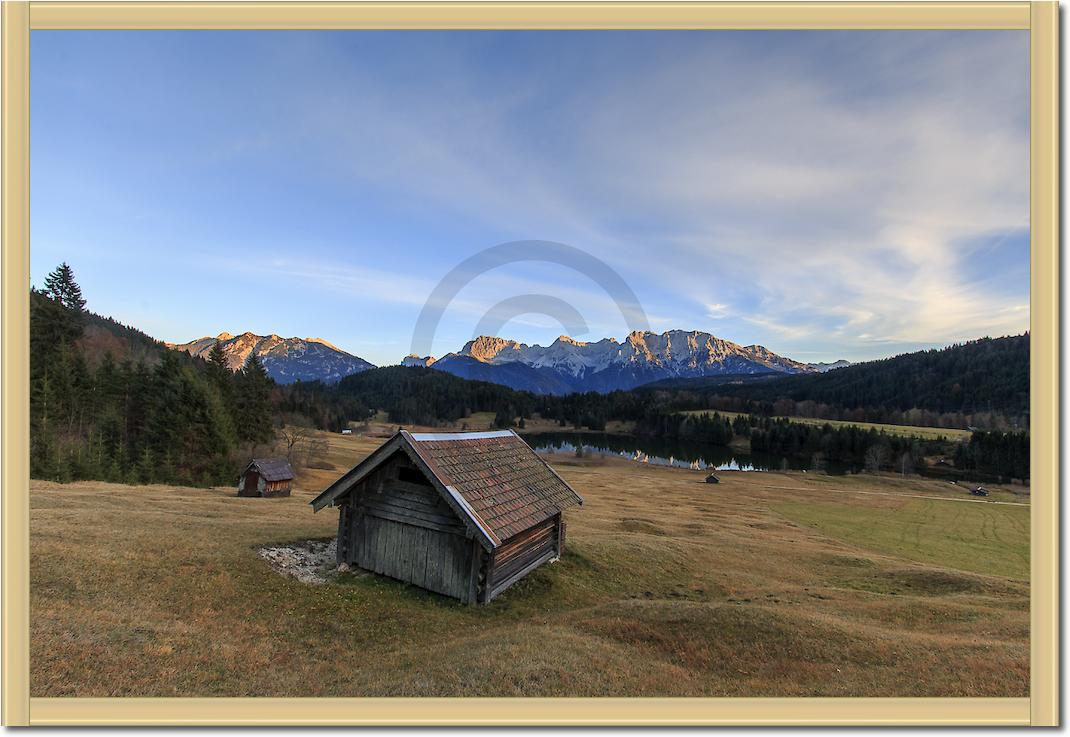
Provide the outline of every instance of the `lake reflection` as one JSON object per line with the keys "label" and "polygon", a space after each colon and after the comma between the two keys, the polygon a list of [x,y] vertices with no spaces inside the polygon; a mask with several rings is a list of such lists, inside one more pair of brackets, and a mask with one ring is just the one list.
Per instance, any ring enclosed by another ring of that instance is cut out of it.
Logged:
{"label": "lake reflection", "polygon": [[540,454],[561,453],[574,454],[581,445],[586,453],[625,458],[636,462],[698,470],[762,471],[792,469],[801,470],[806,468],[805,463],[776,455],[738,452],[728,447],[625,435],[598,433],[543,432],[524,435],[525,440]]}

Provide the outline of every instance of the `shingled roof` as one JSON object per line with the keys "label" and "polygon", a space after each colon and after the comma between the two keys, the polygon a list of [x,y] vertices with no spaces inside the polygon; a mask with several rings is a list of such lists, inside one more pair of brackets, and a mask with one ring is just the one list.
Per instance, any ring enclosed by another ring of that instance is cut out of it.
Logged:
{"label": "shingled roof", "polygon": [[496,547],[509,538],[557,514],[566,508],[583,503],[582,498],[562,479],[513,431],[458,433],[412,433],[402,430],[311,502],[316,511],[343,496],[363,478],[398,450],[404,451],[425,473],[460,515],[474,526],[488,547]]}
{"label": "shingled roof", "polygon": [[254,458],[246,469],[252,466],[256,466],[262,477],[267,481],[274,481],[291,480],[296,477],[288,461],[284,458]]}

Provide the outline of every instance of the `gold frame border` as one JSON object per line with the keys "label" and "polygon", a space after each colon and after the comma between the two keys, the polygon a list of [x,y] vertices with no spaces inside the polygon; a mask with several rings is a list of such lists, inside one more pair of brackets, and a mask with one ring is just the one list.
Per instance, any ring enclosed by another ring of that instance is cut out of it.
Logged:
{"label": "gold frame border", "polygon": [[1030,61],[1030,161],[1031,307],[1030,376],[1032,500],[1031,515],[1031,723],[1056,726],[1059,718],[1059,440],[1060,436],[1059,265],[1059,81],[1058,4],[1044,2],[1031,6]]}
{"label": "gold frame border", "polygon": [[838,725],[846,726],[905,725],[978,725],[1021,726],[1029,724],[1029,699],[907,698],[375,698],[143,698],[121,699],[32,698],[30,724],[51,726],[172,724],[182,726],[222,725],[231,726],[303,725],[342,726],[357,724],[368,726],[571,726]]}
{"label": "gold frame border", "polygon": [[[1058,725],[1059,481],[1058,4],[1045,2],[705,3],[598,2],[222,3],[3,2],[3,253],[2,416],[3,608],[2,717],[4,725],[590,725]],[[1033,487],[1031,555],[1031,692],[1029,698],[970,698],[480,699],[286,698],[74,699],[29,697],[28,302],[25,279],[29,272],[29,33],[31,29],[308,29],[327,28],[488,29],[641,29],[1013,29],[1030,31],[1031,141],[1031,406]]]}
{"label": "gold frame border", "polygon": [[348,3],[214,2],[107,3],[31,2],[31,29],[155,28],[160,29],[322,29],[329,28],[372,29],[402,28],[411,29],[672,29],[790,29],[801,28],[844,29],[1029,29],[1032,24],[1028,2],[881,2],[861,3],[765,2],[416,2]]}
{"label": "gold frame border", "polygon": [[3,56],[2,97],[2,253],[0,257],[0,277],[3,281],[0,350],[2,369],[0,384],[2,447],[2,496],[0,500],[3,548],[2,570],[2,656],[0,717],[5,725],[26,724],[29,718],[29,487],[29,300],[27,290],[29,267],[29,8],[23,3],[3,3],[2,12]]}

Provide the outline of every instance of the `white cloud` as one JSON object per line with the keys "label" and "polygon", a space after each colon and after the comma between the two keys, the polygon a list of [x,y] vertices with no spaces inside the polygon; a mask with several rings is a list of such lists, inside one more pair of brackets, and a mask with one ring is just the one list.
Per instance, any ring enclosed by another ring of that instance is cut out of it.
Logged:
{"label": "white cloud", "polygon": [[706,317],[713,320],[719,320],[724,318],[729,315],[729,311],[727,305],[722,303],[718,303],[714,304],[706,304]]}

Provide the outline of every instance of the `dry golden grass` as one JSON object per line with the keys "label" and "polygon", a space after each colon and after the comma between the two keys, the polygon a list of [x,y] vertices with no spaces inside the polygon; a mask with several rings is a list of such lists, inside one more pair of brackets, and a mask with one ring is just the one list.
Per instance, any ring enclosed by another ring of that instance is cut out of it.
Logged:
{"label": "dry golden grass", "polygon": [[[585,507],[568,512],[568,548],[561,562],[545,566],[486,607],[468,607],[377,576],[348,576],[317,588],[277,575],[255,553],[264,544],[333,536],[337,516],[329,509],[314,515],[307,503],[312,496],[377,445],[379,439],[331,436],[331,470],[307,470],[291,499],[238,499],[233,490],[33,482],[31,490],[32,693],[36,696],[675,695],[900,695],[1023,696],[1028,694],[1029,600],[1027,560],[1019,555],[1028,542],[1028,507],[971,502],[960,488],[919,479],[723,473],[721,485],[703,485],[701,473],[611,460],[597,464],[561,455],[553,465],[586,499]],[[991,499],[1028,504],[1028,498],[999,489]],[[856,536],[851,520],[866,520],[866,534]],[[933,544],[917,543],[924,535],[947,536]]]}

